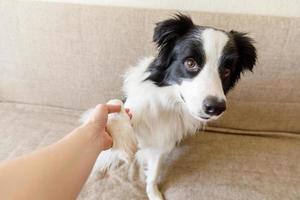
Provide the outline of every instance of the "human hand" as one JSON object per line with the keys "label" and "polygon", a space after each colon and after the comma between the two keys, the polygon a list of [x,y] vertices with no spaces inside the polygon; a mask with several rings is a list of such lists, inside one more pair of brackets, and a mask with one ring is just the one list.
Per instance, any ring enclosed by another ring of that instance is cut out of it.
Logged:
{"label": "human hand", "polygon": [[[97,140],[100,141],[100,147],[103,151],[111,147],[113,142],[112,139],[111,135],[107,132],[106,128],[108,116],[109,112],[110,113],[120,112],[122,106],[118,105],[100,104],[98,104],[95,108],[93,112],[90,116],[87,122],[87,124],[91,124],[95,128],[95,132]],[[129,109],[126,108],[125,110],[131,119],[132,115]]]}

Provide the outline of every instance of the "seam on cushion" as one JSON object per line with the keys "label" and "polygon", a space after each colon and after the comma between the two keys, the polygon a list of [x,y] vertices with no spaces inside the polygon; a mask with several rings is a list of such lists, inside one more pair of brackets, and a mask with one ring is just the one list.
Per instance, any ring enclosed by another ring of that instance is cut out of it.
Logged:
{"label": "seam on cushion", "polygon": [[[243,104],[258,104],[256,103],[265,104],[276,104],[274,105],[279,104],[285,104],[289,105],[289,104],[293,105],[297,104],[295,105],[300,105],[300,102],[269,102],[260,100],[256,100],[254,101],[243,101]],[[230,99],[231,104],[233,102],[237,103],[241,102],[240,100],[236,99]]]}
{"label": "seam on cushion", "polygon": [[202,130],[204,131],[211,132],[228,134],[239,135],[255,136],[268,137],[288,137],[299,138],[300,140],[300,134],[296,132],[289,132],[275,131],[271,131],[265,130],[267,131],[257,130],[252,130],[254,131],[248,130],[238,129],[228,128],[224,128],[207,126]]}
{"label": "seam on cushion", "polygon": [[[278,20],[282,19],[283,20],[294,19],[298,19],[298,17],[296,16],[291,16],[277,15],[279,16],[269,14],[255,13],[257,14],[251,13],[236,13],[220,11],[216,12],[210,11],[201,11],[185,9],[181,11],[185,13],[189,12],[193,14],[197,14],[198,13],[204,15],[212,15],[212,14],[216,15],[237,16],[248,17],[265,18],[262,20],[270,20],[268,19],[274,20]],[[156,11],[163,11],[172,12],[175,10],[168,8],[161,8],[155,7],[157,8],[149,7],[130,7],[122,5],[116,5],[94,4],[83,4],[79,2],[72,3],[70,2],[50,2],[50,1],[46,3],[59,3],[71,5],[88,6],[96,6],[109,9],[121,9],[129,11],[136,10],[142,10],[147,12]]]}
{"label": "seam on cushion", "polygon": [[[42,107],[52,109],[62,109],[66,111],[74,111],[81,112],[85,110],[86,109],[79,109],[68,107],[58,106],[45,104],[31,103],[22,102],[16,101],[11,101],[5,100],[7,101],[0,101],[0,104],[8,104],[25,105],[34,106],[38,107]],[[88,107],[86,110],[89,109]]]}
{"label": "seam on cushion", "polygon": [[[16,106],[16,108],[17,110],[19,105],[19,109],[28,110],[33,111],[33,112],[38,110],[38,112],[45,113],[49,112],[50,110],[53,114],[54,113],[71,116],[75,116],[75,115],[79,118],[83,111],[73,109],[58,107],[52,106],[48,106],[36,104],[23,103],[15,102],[9,102],[5,101],[7,102],[0,102],[0,105],[6,106],[4,105],[12,106]],[[26,106],[30,106],[31,107],[26,107]]]}
{"label": "seam on cushion", "polygon": [[[227,134],[243,135],[264,136],[283,136],[296,137],[300,137],[300,134],[297,132],[288,132],[264,130],[253,130],[241,129],[229,128],[223,127],[205,126],[203,130],[204,131],[215,132],[219,132]],[[60,113],[64,112],[62,113],[66,114],[68,112],[78,112],[78,117],[83,110],[75,109],[68,108],[55,106],[38,104],[24,103],[17,102],[11,101],[0,101],[0,104],[17,105],[21,105],[19,106],[26,105],[34,107],[38,107],[46,109],[50,109],[53,111],[57,111]],[[38,111],[42,111],[44,110],[40,110]],[[71,114],[74,115],[74,113]]]}

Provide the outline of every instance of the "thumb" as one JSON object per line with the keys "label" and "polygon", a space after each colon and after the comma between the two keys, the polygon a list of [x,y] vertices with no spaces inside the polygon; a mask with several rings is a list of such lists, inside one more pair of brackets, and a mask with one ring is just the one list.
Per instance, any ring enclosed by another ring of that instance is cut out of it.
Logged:
{"label": "thumb", "polygon": [[95,108],[93,113],[90,119],[91,122],[94,122],[103,129],[105,129],[107,123],[108,115],[109,113],[118,112],[120,111],[121,107],[118,105],[99,104],[98,104]]}
{"label": "thumb", "polygon": [[100,127],[104,129],[106,125],[108,116],[108,109],[106,105],[100,104],[96,106],[92,117],[92,121],[98,123],[96,124],[100,126]]}

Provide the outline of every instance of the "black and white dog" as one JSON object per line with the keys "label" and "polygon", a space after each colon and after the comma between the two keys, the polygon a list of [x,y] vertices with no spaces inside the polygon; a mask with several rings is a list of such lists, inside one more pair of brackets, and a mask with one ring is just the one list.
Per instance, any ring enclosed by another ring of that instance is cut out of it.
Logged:
{"label": "black and white dog", "polygon": [[253,44],[253,40],[242,33],[234,31],[227,32],[216,28],[195,25],[189,17],[178,13],[174,18],[157,23],[154,32],[153,41],[158,45],[158,52],[157,56],[143,59],[137,66],[132,68],[125,74],[124,91],[127,97],[125,104],[131,111],[133,115],[132,122],[133,128],[138,144],[138,150],[135,156],[141,165],[146,165],[145,173],[147,194],[150,200],[162,200],[163,198],[157,186],[157,179],[159,175],[161,159],[167,154],[185,137],[193,134],[207,122],[219,118],[226,109],[226,94],[238,81],[242,72],[253,68],[256,62],[256,50]]}

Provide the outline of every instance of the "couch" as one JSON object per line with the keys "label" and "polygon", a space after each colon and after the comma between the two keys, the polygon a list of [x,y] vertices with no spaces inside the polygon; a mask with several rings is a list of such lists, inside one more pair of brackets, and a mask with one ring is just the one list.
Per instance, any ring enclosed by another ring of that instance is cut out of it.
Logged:
{"label": "couch", "polygon": [[[137,63],[142,57],[155,53],[155,47],[152,42],[153,27],[157,21],[170,17],[174,11],[166,10],[108,7],[104,6],[22,1],[0,1],[0,160],[7,160],[45,146],[58,140],[78,125],[78,119],[82,111],[112,98],[122,98],[122,75],[129,66]],[[162,175],[160,186],[167,200],[196,200],[200,199],[209,200],[225,199],[232,200],[283,200],[287,199],[300,200],[300,68],[299,64],[300,52],[300,19],[295,17],[255,16],[257,15],[195,12],[183,12],[189,14],[196,24],[214,26],[227,30],[233,29],[248,32],[255,39],[258,52],[258,62],[253,73],[246,73],[238,85],[228,96],[228,110],[222,119],[208,125],[205,130],[186,140],[174,150],[165,162],[168,167]],[[101,174],[90,177],[78,199],[83,200],[99,199],[104,200],[120,199],[125,200],[146,200],[144,182],[138,178],[130,178],[126,172],[128,166],[124,165],[116,170],[105,175]]]}

